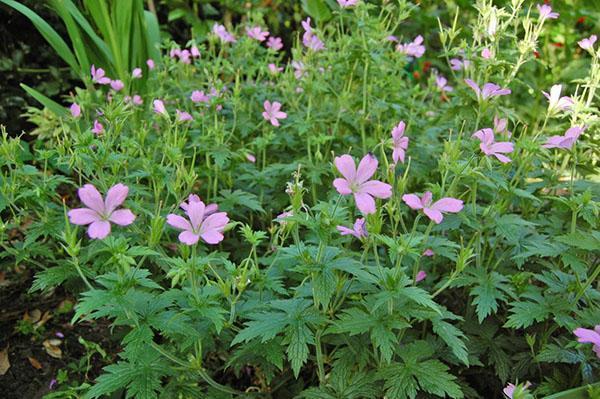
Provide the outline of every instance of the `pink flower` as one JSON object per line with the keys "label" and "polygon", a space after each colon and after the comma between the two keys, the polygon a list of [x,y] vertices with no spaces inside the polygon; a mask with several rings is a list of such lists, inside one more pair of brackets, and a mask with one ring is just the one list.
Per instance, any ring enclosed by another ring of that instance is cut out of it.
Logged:
{"label": "pink flower", "polygon": [[497,85],[492,83],[485,83],[482,90],[476,83],[470,79],[464,79],[468,86],[475,92],[478,101],[485,101],[490,98],[500,96],[507,95],[511,93],[511,89],[504,88],[504,89]]}
{"label": "pink flower", "polygon": [[92,65],[91,68],[92,81],[99,84],[104,85],[109,84],[111,83],[111,79],[105,76],[105,71],[101,68],[96,69],[94,65]]}
{"label": "pink flower", "polygon": [[97,120],[94,120],[93,127],[91,130],[94,134],[99,135],[102,133],[103,133],[104,129],[103,125]]}
{"label": "pink flower", "polygon": [[373,155],[369,153],[362,158],[357,169],[354,159],[349,155],[344,155],[335,158],[334,162],[337,169],[342,174],[343,178],[337,178],[333,181],[333,185],[341,195],[353,195],[358,209],[365,215],[375,213],[376,209],[374,197],[384,199],[391,197],[392,193],[392,188],[390,185],[377,180],[369,180],[375,173],[378,165],[378,161]]}
{"label": "pink flower", "polygon": [[386,40],[392,42],[398,42],[398,38],[394,35],[390,35],[386,37]]}
{"label": "pink flower", "polygon": [[154,60],[150,59],[147,59],[146,63],[149,70],[151,70],[155,68],[155,64]]}
{"label": "pink flower", "polygon": [[309,17],[307,19],[302,21],[301,24],[305,31],[303,35],[303,45],[306,47],[315,51],[319,51],[325,49],[324,43],[315,35],[310,24],[312,19]]}
{"label": "pink flower", "polygon": [[447,79],[444,77],[440,75],[436,75],[436,84],[440,91],[444,92],[448,92],[453,91],[453,87],[449,85],[447,85]]}
{"label": "pink flower", "polygon": [[128,187],[120,183],[110,188],[107,193],[105,201],[94,186],[90,184],[86,184],[78,190],[78,195],[81,201],[87,208],[78,208],[70,210],[68,214],[70,222],[76,225],[89,225],[87,232],[89,237],[93,239],[103,239],[111,232],[111,222],[121,226],[126,226],[132,223],[136,217],[129,209],[117,209],[125,200],[128,194]]}
{"label": "pink flower", "polygon": [[585,38],[579,41],[578,40],[578,45],[583,49],[589,51],[593,50],[594,45],[597,40],[597,36],[592,34],[589,38]]}
{"label": "pink flower", "polygon": [[358,0],[337,0],[338,4],[343,8],[347,8],[353,6],[357,4]]}
{"label": "pink flower", "polygon": [[556,19],[559,17],[559,13],[553,12],[551,6],[546,4],[541,5],[539,4],[538,3],[537,8],[538,10],[540,15],[539,16],[540,20],[551,19]]}
{"label": "pink flower", "polygon": [[432,249],[429,248],[424,251],[422,255],[428,257],[432,257],[436,254],[435,253]]}
{"label": "pink flower", "polygon": [[485,47],[481,52],[481,57],[485,59],[491,59],[493,56],[492,52],[489,48]]}
{"label": "pink flower", "polygon": [[268,68],[271,74],[275,75],[276,74],[283,71],[284,68],[282,67],[277,67],[277,65],[273,63],[269,63],[271,64],[268,64]]}
{"label": "pink flower", "polygon": [[124,87],[124,83],[120,80],[112,80],[110,83],[111,88],[117,92],[123,89]]}
{"label": "pink flower", "polygon": [[194,120],[190,113],[183,111],[178,110],[180,109],[176,109],[176,117],[179,122],[188,121]]}
{"label": "pink flower", "polygon": [[262,31],[262,29],[260,26],[256,26],[251,28],[246,27],[246,32],[249,37],[259,41],[260,42],[264,41],[269,35],[269,31]]}
{"label": "pink flower", "polygon": [[180,56],[181,52],[182,51],[178,48],[172,48],[169,53],[169,56],[172,58],[178,58]]}
{"label": "pink flower", "polygon": [[279,37],[275,37],[271,36],[267,41],[267,47],[271,48],[272,50],[277,51],[281,50],[283,47],[283,43],[281,38]]}
{"label": "pink flower", "polygon": [[578,337],[578,342],[583,343],[593,343],[593,350],[596,354],[599,359],[600,357],[600,325],[596,325],[594,330],[582,328],[578,328],[572,332]]}
{"label": "pink flower", "polygon": [[79,105],[77,103],[73,103],[70,107],[70,112],[73,118],[77,118],[80,117],[81,113],[81,109]]}
{"label": "pink flower", "polygon": [[[510,383],[503,389],[503,392],[508,398],[513,399],[514,391],[518,387],[511,383]],[[527,381],[523,386],[519,388],[521,392],[525,392],[531,385],[531,383]]]}
{"label": "pink flower", "polygon": [[190,64],[191,62],[191,54],[189,50],[185,49],[179,53],[179,57],[180,61],[186,64]]}
{"label": "pink flower", "polygon": [[180,204],[184,209],[188,219],[175,214],[169,214],[167,217],[167,223],[173,227],[182,231],[179,235],[179,241],[187,245],[195,245],[201,237],[204,242],[210,244],[217,244],[224,239],[223,232],[229,220],[225,212],[216,212],[216,209],[209,209],[210,205],[206,206],[197,196],[190,196],[189,202]]}
{"label": "pink flower", "polygon": [[204,91],[200,91],[196,90],[194,91],[193,91],[190,98],[194,103],[201,102],[207,103],[210,101],[210,97],[205,94]]}
{"label": "pink flower", "polygon": [[236,41],[235,37],[230,33],[227,30],[223,25],[215,23],[212,30],[215,35],[223,42],[228,43],[232,43]]}
{"label": "pink flower", "polygon": [[[188,197],[188,202],[183,201],[180,205],[181,208],[185,211],[187,211],[189,207],[189,204],[193,202],[202,202],[199,196],[195,194],[190,194]],[[218,211],[218,205],[214,203],[205,206],[204,216],[208,216]]]}
{"label": "pink flower", "polygon": [[459,213],[463,208],[463,202],[464,201],[449,197],[445,197],[432,204],[432,193],[428,191],[423,194],[422,198],[420,198],[415,194],[407,194],[403,195],[402,199],[411,209],[418,210],[422,209],[425,215],[437,224],[441,223],[443,219],[443,213]]}
{"label": "pink flower", "polygon": [[550,114],[554,114],[560,111],[568,110],[574,105],[574,101],[571,97],[567,96],[561,97],[562,85],[558,84],[552,86],[550,90],[550,94],[542,90],[543,95],[548,99],[549,103],[548,107],[548,111]]}
{"label": "pink flower", "polygon": [[404,136],[405,128],[405,122],[401,121],[398,125],[394,127],[391,133],[393,141],[393,150],[392,157],[395,165],[399,161],[404,163],[405,155],[405,150],[408,148],[409,138]]}
{"label": "pink flower", "polygon": [[423,37],[419,34],[413,41],[413,42],[401,44],[398,44],[396,48],[397,51],[408,56],[419,58],[424,54],[425,50],[425,46],[422,45],[423,41]]}
{"label": "pink flower", "polygon": [[264,102],[264,111],[262,115],[266,121],[267,119],[272,125],[277,127],[280,126],[279,119],[286,119],[288,115],[284,112],[280,111],[281,107],[281,103],[276,101],[272,103],[268,100]]}
{"label": "pink flower", "polygon": [[247,155],[246,153],[246,158],[249,162],[254,163],[256,162],[256,157],[252,154],[248,153]]}
{"label": "pink flower", "polygon": [[300,79],[305,76],[306,73],[305,66],[301,61],[292,61],[291,65],[294,69],[294,74],[296,78],[296,79]]}
{"label": "pink flower", "polygon": [[359,239],[367,237],[368,233],[365,226],[367,220],[363,218],[357,218],[352,229],[344,226],[337,226],[337,230],[339,231],[342,236],[347,235],[351,235]]}
{"label": "pink flower", "polygon": [[495,129],[493,129],[495,133],[504,134],[509,138],[512,136],[512,132],[508,130],[508,122],[506,118],[499,118],[496,116],[494,116],[494,122],[493,120],[494,128]]}
{"label": "pink flower", "polygon": [[502,154],[514,152],[514,147],[513,143],[509,142],[495,142],[495,139],[493,130],[489,128],[484,128],[474,133],[472,136],[480,140],[481,141],[480,146],[481,151],[486,155],[490,156],[494,156],[503,163],[511,162],[511,159]]}
{"label": "pink flower", "polygon": [[541,146],[544,148],[548,148],[571,149],[574,144],[578,138],[583,132],[587,128],[585,127],[573,126],[567,130],[563,136],[554,135],[549,138],[546,143]]}
{"label": "pink flower", "polygon": [[141,78],[142,76],[142,69],[140,68],[134,68],[132,72],[132,78],[137,79]]}
{"label": "pink flower", "polygon": [[190,50],[191,57],[198,58],[202,55],[201,54],[197,46],[192,46]]}
{"label": "pink flower", "polygon": [[421,270],[417,273],[415,281],[417,283],[423,280],[427,277],[427,273],[425,271]]}
{"label": "pink flower", "polygon": [[137,105],[141,105],[143,104],[143,100],[141,96],[136,94],[136,95],[133,96],[132,99],[133,104]]}
{"label": "pink flower", "polygon": [[450,65],[452,70],[457,70],[455,71],[462,70],[467,70],[470,66],[470,61],[465,59],[466,60],[461,60],[457,58],[450,59]]}
{"label": "pink flower", "polygon": [[168,114],[166,109],[162,100],[157,99],[153,101],[153,108],[154,112],[163,115],[168,116]]}

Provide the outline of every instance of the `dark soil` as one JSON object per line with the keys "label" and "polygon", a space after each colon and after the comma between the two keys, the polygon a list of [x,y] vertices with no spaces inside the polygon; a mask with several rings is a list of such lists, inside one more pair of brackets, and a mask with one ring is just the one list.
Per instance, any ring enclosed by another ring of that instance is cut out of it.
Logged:
{"label": "dark soil", "polygon": [[[32,280],[31,272],[23,272],[10,272],[0,275],[0,352],[8,348],[8,358],[11,366],[4,375],[0,375],[0,398],[7,399],[40,398],[51,391],[50,385],[61,369],[68,371],[68,381],[57,383],[52,389],[56,390],[70,385],[75,386],[81,383],[93,381],[100,373],[102,367],[111,362],[119,351],[118,342],[112,341],[108,321],[81,322],[74,325],[70,323],[73,313],[68,307],[76,301],[60,289],[45,297],[38,292],[34,296],[28,293]],[[108,354],[104,360],[97,352],[91,355],[89,369],[86,363],[86,356],[88,352],[84,346],[78,342],[80,336],[86,341],[98,344]],[[61,359],[49,356],[42,343],[50,339],[60,339]],[[40,314],[42,320],[47,318],[47,322],[38,322],[36,329],[33,321]],[[62,334],[64,338],[58,337]]]}

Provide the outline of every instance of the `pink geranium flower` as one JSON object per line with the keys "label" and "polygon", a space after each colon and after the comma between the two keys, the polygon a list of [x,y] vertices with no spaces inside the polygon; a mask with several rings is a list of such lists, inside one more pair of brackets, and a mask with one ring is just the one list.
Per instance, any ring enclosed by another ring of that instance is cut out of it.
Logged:
{"label": "pink geranium flower", "polygon": [[543,95],[548,99],[549,103],[548,107],[548,111],[551,115],[561,111],[568,110],[574,105],[574,101],[571,97],[567,96],[562,96],[561,98],[562,85],[558,84],[552,86],[549,93],[542,91]]}
{"label": "pink geranium flower", "polygon": [[358,0],[337,0],[338,4],[343,8],[347,8],[356,5],[358,2]]}
{"label": "pink geranium flower", "polygon": [[465,79],[465,83],[475,92],[478,101],[485,101],[493,97],[501,96],[510,94],[511,90],[506,88],[502,88],[494,83],[485,83],[482,89],[471,79]]}
{"label": "pink geranium flower", "polygon": [[[189,208],[189,204],[195,202],[202,202],[199,196],[195,194],[190,194],[188,197],[188,202],[183,201],[180,205],[181,208],[186,212]],[[205,206],[204,216],[208,216],[218,211],[218,205],[214,203],[206,205]]]}
{"label": "pink geranium flower", "polygon": [[93,127],[91,130],[94,134],[99,135],[102,133],[103,133],[104,129],[103,125],[97,120],[94,120]]}
{"label": "pink geranium flower", "polygon": [[143,104],[143,100],[141,96],[137,94],[135,94],[132,98],[132,103],[135,105],[141,105]]}
{"label": "pink geranium flower", "polygon": [[344,155],[335,158],[334,162],[337,169],[342,174],[343,178],[337,178],[333,181],[333,185],[340,194],[345,195],[353,195],[358,208],[364,215],[375,213],[376,209],[374,197],[384,199],[391,197],[392,193],[392,188],[390,185],[377,180],[369,180],[375,173],[378,165],[378,161],[373,155],[369,153],[362,158],[357,169],[354,159],[349,155]]}
{"label": "pink geranium flower", "polygon": [[[514,384],[510,383],[503,389],[503,392],[508,398],[513,399],[513,397],[514,393],[517,388]],[[528,380],[523,386],[519,388],[521,393],[525,392],[531,385],[531,384]]]}
{"label": "pink geranium flower", "polygon": [[432,249],[429,248],[425,250],[422,255],[428,257],[432,257],[436,254],[435,253]]}
{"label": "pink geranium flower", "polygon": [[247,155],[246,153],[246,158],[249,162],[254,163],[256,163],[256,157],[252,154],[248,153]]}
{"label": "pink geranium flower", "polygon": [[465,59],[466,60],[462,60],[457,58],[450,59],[450,62],[451,69],[456,71],[461,70],[465,70],[469,68],[470,66],[470,61]]}
{"label": "pink geranium flower", "polygon": [[294,69],[294,75],[296,79],[300,79],[306,75],[305,65],[300,61],[292,61],[291,65]]}
{"label": "pink geranium flower", "polygon": [[198,58],[202,55],[201,54],[197,46],[192,46],[190,50],[191,57]]}
{"label": "pink geranium flower", "polygon": [[227,30],[223,25],[215,23],[212,30],[215,35],[223,42],[228,43],[232,43],[236,41],[235,37],[230,33]]}
{"label": "pink geranium flower", "polygon": [[153,101],[153,108],[154,112],[163,115],[168,116],[168,114],[164,104],[162,100],[157,99]]}
{"label": "pink geranium flower", "polygon": [[427,273],[424,271],[421,270],[417,273],[415,281],[417,283],[423,280],[427,277]]}
{"label": "pink geranium flower", "polygon": [[306,47],[315,51],[319,51],[325,49],[324,43],[315,35],[310,24],[312,19],[309,17],[307,19],[302,21],[301,24],[305,31],[303,35],[303,45]]}
{"label": "pink geranium flower", "polygon": [[362,218],[357,218],[352,229],[344,226],[337,226],[337,230],[339,231],[341,235],[351,235],[359,239],[367,237],[368,233],[366,229],[366,219]]}
{"label": "pink geranium flower", "polygon": [[487,59],[491,59],[493,56],[492,52],[489,48],[485,47],[481,52],[481,54],[482,58]]}
{"label": "pink geranium flower", "polygon": [[418,210],[423,210],[423,213],[437,224],[441,223],[443,219],[443,213],[459,213],[463,208],[463,202],[464,201],[449,197],[445,197],[432,204],[432,193],[428,191],[423,194],[422,198],[420,198],[415,194],[407,194],[403,195],[402,199],[411,209]]}
{"label": "pink geranium flower", "polygon": [[167,217],[167,223],[173,227],[182,231],[178,237],[181,242],[187,245],[193,245],[197,243],[201,237],[204,242],[211,244],[216,244],[222,241],[224,237],[222,234],[229,220],[225,212],[216,212],[216,205],[211,209],[207,206],[196,196],[190,196],[188,203],[182,203],[181,205],[189,219],[175,214],[169,214]]}
{"label": "pink geranium flower", "polygon": [[105,71],[101,68],[96,68],[93,64],[91,67],[91,71],[92,81],[99,84],[104,85],[110,84],[111,83],[111,79],[105,76]]}
{"label": "pink geranium flower", "polygon": [[281,38],[279,37],[274,37],[272,36],[268,38],[267,43],[267,47],[273,49],[271,50],[277,51],[281,50],[283,47],[283,43]]}
{"label": "pink geranium flower", "polygon": [[567,130],[563,136],[556,135],[549,138],[546,143],[541,146],[544,148],[571,149],[574,144],[577,140],[580,135],[585,131],[585,127],[573,126]]}
{"label": "pink geranium flower", "polygon": [[494,116],[493,125],[494,123],[494,131],[495,133],[504,134],[509,138],[512,136],[512,132],[508,130],[508,120],[505,118],[500,118],[496,116]]}
{"label": "pink geranium flower", "polygon": [[423,37],[419,34],[412,42],[408,43],[398,44],[396,48],[397,51],[408,56],[419,58],[424,54],[425,50],[425,46],[422,45],[423,41]]}
{"label": "pink geranium flower", "polygon": [[246,27],[246,32],[249,37],[259,41],[260,42],[264,41],[264,40],[268,37],[269,33],[268,31],[262,31],[262,29],[260,26],[256,26],[251,28]]}
{"label": "pink geranium flower", "polygon": [[271,74],[275,75],[276,74],[283,71],[284,68],[283,67],[279,67],[275,64],[274,63],[270,63],[269,65],[268,63],[268,68]]}
{"label": "pink geranium flower", "polygon": [[134,68],[132,72],[132,78],[137,79],[141,78],[142,76],[142,69],[140,68]]}
{"label": "pink geranium flower", "polygon": [[210,101],[210,97],[206,95],[203,91],[194,90],[192,93],[190,99],[191,97],[192,102],[196,102],[194,103],[201,102],[207,103]]}
{"label": "pink geranium flower", "polygon": [[70,107],[70,112],[73,118],[77,118],[80,117],[81,113],[81,109],[79,105],[77,103],[73,103]]}
{"label": "pink geranium flower", "polygon": [[509,142],[496,142],[495,139],[493,130],[489,128],[484,128],[474,133],[472,136],[480,140],[481,141],[480,146],[481,151],[486,155],[490,156],[494,156],[503,163],[511,162],[511,159],[502,154],[504,154],[513,152],[514,148],[513,143]]}
{"label": "pink geranium flower", "polygon": [[149,70],[151,70],[155,68],[155,64],[154,60],[150,59],[147,59],[146,63]]}
{"label": "pink geranium flower", "polygon": [[109,235],[111,228],[111,222],[122,226],[126,226],[132,223],[136,217],[129,209],[117,209],[125,200],[128,194],[128,187],[120,183],[110,188],[107,193],[105,201],[94,186],[90,184],[86,184],[78,190],[78,195],[81,201],[86,207],[73,209],[68,212],[68,216],[71,223],[78,225],[89,225],[87,232],[90,238],[95,239],[102,239]]}
{"label": "pink geranium flower", "polygon": [[578,342],[583,343],[589,343],[593,344],[593,350],[598,358],[600,358],[600,325],[596,325],[594,330],[582,328],[578,328],[572,332],[578,337]]}
{"label": "pink geranium flower", "polygon": [[272,125],[277,127],[280,126],[279,119],[287,119],[287,114],[281,111],[281,103],[276,101],[272,103],[268,100],[264,102],[264,111],[262,114],[265,120],[269,121]]}
{"label": "pink geranium flower", "polygon": [[444,92],[448,92],[453,91],[453,87],[447,84],[447,80],[444,76],[438,75],[436,75],[436,85],[440,91]]}
{"label": "pink geranium flower", "polygon": [[192,115],[185,111],[181,111],[178,109],[176,109],[176,120],[180,122],[189,121],[193,120],[193,119]]}
{"label": "pink geranium flower", "polygon": [[540,20],[551,19],[556,19],[559,17],[559,13],[553,12],[551,6],[546,4],[540,5],[542,4],[538,4],[537,7],[538,10],[540,15],[539,16]]}
{"label": "pink geranium flower", "polygon": [[399,161],[404,163],[405,155],[405,150],[408,148],[409,138],[404,136],[405,128],[406,126],[404,121],[401,121],[398,125],[394,127],[391,133],[393,141],[393,150],[392,157],[395,165]]}
{"label": "pink geranium flower", "polygon": [[593,50],[594,45],[597,40],[597,36],[596,35],[592,35],[588,38],[583,39],[579,41],[578,40],[578,45],[583,49],[587,51]]}
{"label": "pink geranium flower", "polygon": [[112,80],[110,83],[111,88],[117,92],[123,89],[124,87],[124,83],[120,80]]}

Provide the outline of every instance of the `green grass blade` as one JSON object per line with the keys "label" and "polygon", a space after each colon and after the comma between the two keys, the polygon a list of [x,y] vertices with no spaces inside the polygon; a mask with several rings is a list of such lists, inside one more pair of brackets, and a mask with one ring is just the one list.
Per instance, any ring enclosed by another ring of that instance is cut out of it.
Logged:
{"label": "green grass blade", "polygon": [[54,29],[37,14],[27,7],[13,0],[0,0],[3,3],[13,8],[21,13],[29,19],[40,33],[53,48],[62,59],[75,71],[80,71],[81,67],[78,63],[73,53],[67,44]]}
{"label": "green grass blade", "polygon": [[88,58],[85,44],[81,33],[71,14],[68,11],[65,5],[65,0],[51,0],[53,6],[55,10],[62,19],[66,27],[80,67],[79,73],[82,80],[84,79],[90,68],[90,63]]}
{"label": "green grass blade", "polygon": [[588,391],[592,388],[597,390],[600,389],[600,383],[594,383],[596,384],[587,385],[582,387],[576,388],[561,392],[548,396],[544,397],[544,399],[593,399],[588,395]]}
{"label": "green grass blade", "polygon": [[155,15],[149,11],[144,11],[145,21],[146,35],[148,56],[156,62],[160,62],[160,50],[159,50],[161,42],[160,33],[160,29],[158,21]]}
{"label": "green grass blade", "polygon": [[23,89],[35,99],[55,114],[60,117],[66,117],[68,114],[67,109],[62,106],[53,100],[44,95],[38,91],[24,84],[19,84]]}

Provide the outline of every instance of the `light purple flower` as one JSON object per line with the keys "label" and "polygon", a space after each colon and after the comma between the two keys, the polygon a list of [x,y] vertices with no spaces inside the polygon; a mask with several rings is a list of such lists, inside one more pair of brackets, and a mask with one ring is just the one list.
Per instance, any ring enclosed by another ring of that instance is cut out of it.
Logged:
{"label": "light purple flower", "polygon": [[268,38],[267,43],[267,47],[273,49],[271,50],[277,51],[281,50],[283,47],[283,43],[281,38],[279,37],[274,37],[272,36]]}
{"label": "light purple flower", "polygon": [[594,330],[582,328],[578,328],[572,332],[578,337],[578,342],[583,343],[589,343],[593,344],[593,350],[596,354],[596,355],[600,360],[600,325],[596,325]]}
{"label": "light purple flower", "polygon": [[93,134],[100,135],[102,132],[103,134],[104,129],[103,125],[97,120],[94,120],[93,127],[91,130]]}
{"label": "light purple flower", "polygon": [[104,85],[110,84],[111,83],[111,79],[105,76],[105,71],[101,68],[96,68],[93,64],[91,67],[91,71],[92,81],[99,84]]}
{"label": "light purple flower", "polygon": [[505,163],[511,162],[511,159],[502,154],[510,153],[514,151],[514,144],[510,142],[496,142],[495,139],[493,130],[489,128],[484,128],[474,133],[472,136],[480,140],[481,141],[480,146],[481,151],[486,155],[491,156],[495,156],[500,162]]}
{"label": "light purple flower", "polygon": [[411,209],[418,210],[423,210],[423,212],[426,216],[437,224],[441,223],[443,219],[443,213],[459,213],[463,208],[463,202],[464,201],[449,197],[445,197],[433,203],[432,202],[432,193],[427,190],[420,199],[416,194],[407,194],[403,195],[402,199]]}
{"label": "light purple flower", "polygon": [[424,256],[429,257],[433,257],[435,254],[435,252],[431,249],[429,248],[425,250],[422,254]]}
{"label": "light purple flower", "polygon": [[215,23],[212,30],[215,35],[223,42],[228,43],[232,43],[236,41],[235,37],[230,33],[227,30],[223,25]]}
{"label": "light purple flower", "polygon": [[420,58],[424,53],[426,49],[424,45],[422,45],[423,41],[423,37],[419,34],[412,42],[408,43],[399,44],[396,46],[396,50],[401,53],[411,57]]}
{"label": "light purple flower", "polygon": [[[510,383],[503,389],[503,392],[508,398],[513,399],[514,392],[517,387],[514,384]],[[520,388],[521,392],[525,392],[531,385],[532,384],[528,381]]]}
{"label": "light purple flower", "polygon": [[110,83],[111,88],[117,92],[123,89],[124,87],[124,83],[120,80],[112,80]]}
{"label": "light purple flower", "polygon": [[303,35],[303,45],[308,48],[317,51],[324,50],[325,48],[324,44],[314,33],[310,24],[312,19],[309,17],[307,19],[302,21],[301,24],[305,31]]}
{"label": "light purple flower", "polygon": [[574,144],[577,140],[579,136],[583,133],[586,127],[573,126],[567,130],[563,136],[556,135],[549,138],[546,143],[541,146],[544,148],[571,149]]}
{"label": "light purple flower", "polygon": [[493,83],[485,83],[481,90],[476,83],[470,79],[464,79],[468,86],[475,92],[478,101],[485,101],[493,97],[501,96],[510,94],[511,90],[507,88],[503,88]]}
{"label": "light purple flower", "polygon": [[142,69],[140,68],[134,68],[132,72],[132,78],[137,79],[141,78],[142,76]]}
{"label": "light purple flower", "polygon": [[[188,197],[188,202],[183,201],[180,205],[181,208],[185,211],[187,211],[189,207],[189,204],[193,202],[202,202],[200,197],[198,195],[194,194],[190,194]],[[208,216],[218,211],[218,205],[214,203],[206,205],[205,206],[204,216]]]}
{"label": "light purple flower", "polygon": [[481,57],[485,59],[489,59],[493,58],[493,55],[491,50],[490,49],[486,47],[481,52]]}
{"label": "light purple flower", "polygon": [[197,46],[192,46],[190,50],[190,53],[192,57],[196,58],[200,58],[201,56],[201,54]]}
{"label": "light purple flower", "polygon": [[505,134],[509,139],[512,135],[512,132],[508,130],[508,120],[505,118],[500,118],[496,116],[494,116],[493,125],[494,123],[494,129],[493,127],[494,132],[500,134]]}
{"label": "light purple flower", "polygon": [[181,50],[178,48],[172,48],[169,53],[169,56],[172,58],[178,58],[180,56]]}
{"label": "light purple flower", "polygon": [[394,35],[388,35],[386,38],[387,41],[394,42],[398,42],[398,38]]}
{"label": "light purple flower", "polygon": [[176,119],[180,122],[189,121],[193,120],[193,119],[192,115],[187,112],[176,109]]}
{"label": "light purple flower", "polygon": [[281,111],[281,103],[276,101],[272,103],[270,101],[266,100],[263,105],[264,105],[264,111],[262,114],[265,120],[269,121],[272,125],[277,127],[280,126],[279,119],[287,119],[287,114]]}
{"label": "light purple flower", "polygon": [[154,60],[150,59],[147,59],[146,63],[149,70],[151,70],[155,68],[155,64]]}
{"label": "light purple flower", "polygon": [[81,110],[80,106],[76,103],[73,103],[70,107],[70,112],[73,118],[79,118],[81,114]]}
{"label": "light purple flower", "polygon": [[467,70],[470,66],[471,65],[470,61],[465,59],[463,60],[456,58],[450,59],[450,62],[451,69],[456,71],[461,70]]}
{"label": "light purple flower", "polygon": [[392,157],[395,165],[399,161],[404,163],[405,155],[405,150],[408,148],[409,138],[404,136],[405,128],[406,126],[404,121],[400,121],[398,125],[393,128],[391,134],[393,141],[393,150]]}
{"label": "light purple flower", "polygon": [[551,19],[556,19],[559,17],[559,13],[553,12],[551,6],[546,4],[538,4],[537,7],[538,10],[540,15],[539,16],[540,20]]}
{"label": "light purple flower", "polygon": [[578,45],[583,49],[587,51],[592,51],[594,45],[597,40],[597,36],[592,34],[589,38],[585,38],[579,41],[578,40]]}
{"label": "light purple flower", "polygon": [[64,339],[64,337],[65,337],[63,333],[59,331],[58,331],[54,334],[59,338]]}
{"label": "light purple flower", "polygon": [[141,96],[137,94],[135,94],[132,98],[132,103],[136,105],[141,105],[143,104],[143,100]]}
{"label": "light purple flower", "polygon": [[248,36],[249,37],[253,39],[257,40],[260,42],[264,41],[269,36],[269,32],[267,31],[262,31],[262,29],[260,26],[256,26],[250,28],[246,27],[246,32]]}
{"label": "light purple flower", "polygon": [[365,225],[367,220],[363,218],[357,218],[352,229],[341,225],[336,227],[342,236],[347,235],[351,235],[359,239],[367,237],[368,233]]}
{"label": "light purple flower", "polygon": [[358,0],[337,0],[338,4],[343,8],[346,8],[351,7],[357,4],[358,2]]}
{"label": "light purple flower", "polygon": [[200,91],[197,90],[193,91],[190,98],[191,98],[192,102],[202,102],[206,103],[210,102],[210,97],[205,94],[204,91]]}
{"label": "light purple flower", "polygon": [[269,65],[268,63],[268,68],[271,74],[275,75],[276,74],[283,71],[284,68],[283,67],[279,67],[275,64],[274,63],[270,63]]}
{"label": "light purple flower", "polygon": [[427,277],[427,273],[425,271],[421,270],[417,273],[415,281],[417,283],[423,280]]}
{"label": "light purple flower", "polygon": [[296,79],[300,79],[305,76],[306,73],[305,66],[301,61],[292,61],[291,65],[294,69],[294,75]]}
{"label": "light purple flower", "polygon": [[223,232],[229,220],[225,212],[216,212],[207,214],[207,206],[200,200],[190,200],[186,205],[185,212],[189,219],[175,214],[169,214],[167,217],[167,223],[173,227],[182,231],[179,235],[179,241],[187,245],[195,245],[200,239],[209,244],[217,244],[224,239]]}
{"label": "light purple flower", "polygon": [[246,153],[246,158],[249,162],[254,163],[256,163],[256,157],[252,154],[248,153],[247,155]]}
{"label": "light purple flower", "polygon": [[447,80],[444,76],[440,75],[436,75],[436,84],[439,90],[443,92],[448,92],[453,91],[453,87],[447,84]]}
{"label": "light purple flower", "polygon": [[153,108],[154,112],[163,115],[168,116],[168,114],[164,104],[162,100],[158,99],[157,99],[153,101]]}
{"label": "light purple flower", "polygon": [[109,235],[111,228],[111,222],[121,226],[126,226],[132,224],[136,217],[129,209],[117,209],[125,200],[128,194],[128,187],[119,183],[109,189],[104,200],[96,188],[91,184],[86,184],[78,190],[78,195],[81,201],[86,207],[73,209],[68,212],[69,221],[76,225],[89,225],[87,232],[89,237],[93,239],[102,239]]}
{"label": "light purple flower", "polygon": [[384,199],[391,197],[392,193],[392,188],[389,184],[376,180],[369,180],[375,173],[378,165],[378,161],[373,155],[369,153],[362,158],[357,168],[354,159],[349,155],[344,155],[335,158],[334,162],[337,169],[342,174],[343,178],[337,178],[333,181],[333,185],[340,194],[345,195],[353,195],[358,209],[365,215],[375,213],[376,207],[374,197]]}
{"label": "light purple flower", "polygon": [[180,51],[179,55],[178,55],[181,62],[185,64],[190,64],[191,62],[191,54],[189,50],[185,49],[181,51]]}
{"label": "light purple flower", "polygon": [[548,99],[549,103],[548,107],[548,111],[550,114],[554,114],[560,111],[568,110],[574,105],[574,101],[571,97],[567,96],[562,96],[561,98],[562,85],[558,84],[552,86],[550,90],[550,94],[542,90],[543,95]]}
{"label": "light purple flower", "polygon": [[57,385],[57,380],[54,378],[52,378],[48,386],[49,391],[50,390],[53,390]]}

